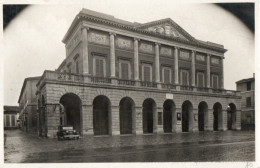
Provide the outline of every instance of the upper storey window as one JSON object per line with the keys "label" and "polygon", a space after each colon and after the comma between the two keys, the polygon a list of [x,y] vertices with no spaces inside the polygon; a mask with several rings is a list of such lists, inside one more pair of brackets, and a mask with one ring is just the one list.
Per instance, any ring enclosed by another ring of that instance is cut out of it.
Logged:
{"label": "upper storey window", "polygon": [[72,73],[71,67],[71,63],[70,62],[67,66],[67,69],[69,74]]}
{"label": "upper storey window", "polygon": [[197,86],[202,88],[203,86],[204,88],[204,82],[205,84],[204,79],[204,73],[202,72],[198,72],[197,75]]}
{"label": "upper storey window", "polygon": [[181,70],[180,79],[181,77],[181,84],[183,85],[187,85],[185,86],[189,85],[189,71],[187,70]]}
{"label": "upper storey window", "polygon": [[74,57],[75,65],[75,70],[76,74],[79,74],[79,55],[77,55]]}
{"label": "upper storey window", "polygon": [[106,61],[104,57],[96,56],[95,56],[93,60],[93,66],[94,64],[93,68],[93,72],[94,76],[101,77],[106,77]]}
{"label": "upper storey window", "polygon": [[213,74],[212,77],[212,88],[214,89],[218,89],[219,88],[218,81],[218,75]]}
{"label": "upper storey window", "polygon": [[247,91],[250,91],[251,89],[251,82],[247,82]]}
{"label": "upper storey window", "polygon": [[151,82],[152,80],[152,66],[149,64],[143,64],[142,67],[142,77],[143,81]]}
{"label": "upper storey window", "polygon": [[120,60],[119,65],[119,78],[126,80],[130,80],[131,78],[131,69],[130,62],[125,60]]}
{"label": "upper storey window", "polygon": [[167,83],[167,84],[171,83],[171,68],[167,67],[163,67],[162,70],[163,75],[162,76],[163,83]]}

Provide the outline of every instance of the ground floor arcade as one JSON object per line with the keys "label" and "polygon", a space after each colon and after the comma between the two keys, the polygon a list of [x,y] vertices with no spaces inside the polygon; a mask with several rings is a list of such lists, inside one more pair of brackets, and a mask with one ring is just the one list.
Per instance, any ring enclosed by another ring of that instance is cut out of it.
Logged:
{"label": "ground floor arcade", "polygon": [[137,134],[151,134],[160,133],[183,132],[206,131],[237,130],[241,129],[241,121],[240,98],[214,94],[199,94],[186,92],[180,93],[162,92],[154,91],[107,88],[87,87],[80,87],[50,84],[46,84],[38,96],[38,104],[39,108],[38,119],[38,129],[39,135],[53,137],[57,136],[56,135],[58,125],[71,125],[83,135],[114,135]]}

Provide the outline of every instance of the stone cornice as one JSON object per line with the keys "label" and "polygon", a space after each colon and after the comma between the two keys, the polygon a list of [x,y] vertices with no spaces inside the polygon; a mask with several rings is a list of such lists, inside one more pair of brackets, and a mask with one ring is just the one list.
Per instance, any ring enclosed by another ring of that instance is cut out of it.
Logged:
{"label": "stone cornice", "polygon": [[133,27],[135,26],[128,25],[105,19],[81,13],[77,15],[65,36],[63,40],[63,41],[65,44],[68,40],[72,31],[73,31],[78,23],[83,20],[88,20],[88,21],[100,24],[109,25],[107,26],[119,28],[125,30],[134,32],[155,37],[161,38],[167,40],[178,42],[184,44],[192,45],[192,46],[205,48],[208,49],[223,53],[225,53],[227,50],[223,48],[220,48],[204,44],[196,40],[194,41],[188,41],[178,38],[174,37],[170,37],[158,34],[144,30]]}

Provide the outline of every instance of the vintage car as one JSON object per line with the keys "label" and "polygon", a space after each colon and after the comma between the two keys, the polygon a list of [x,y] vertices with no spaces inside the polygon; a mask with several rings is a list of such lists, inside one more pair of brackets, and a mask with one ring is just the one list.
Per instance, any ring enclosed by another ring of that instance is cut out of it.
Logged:
{"label": "vintage car", "polygon": [[77,139],[78,141],[79,137],[79,133],[75,130],[74,131],[73,126],[64,126],[60,125],[58,128],[57,136],[58,140],[73,139]]}

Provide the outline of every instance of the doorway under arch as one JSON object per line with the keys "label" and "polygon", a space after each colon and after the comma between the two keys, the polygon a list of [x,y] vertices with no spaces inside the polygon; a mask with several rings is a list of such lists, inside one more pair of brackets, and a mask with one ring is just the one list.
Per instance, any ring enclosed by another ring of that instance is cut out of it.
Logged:
{"label": "doorway under arch", "polygon": [[82,134],[82,117],[81,100],[76,94],[72,93],[66,93],[68,94],[64,94],[60,99],[60,104],[62,104],[64,108],[64,117],[63,125],[66,126],[73,126],[74,129]]}
{"label": "doorway under arch", "polygon": [[182,132],[188,132],[192,131],[193,127],[193,107],[191,102],[187,100],[182,104]]}
{"label": "doorway under arch", "polygon": [[200,102],[198,108],[198,125],[199,131],[204,131],[206,127],[207,129],[208,127],[208,107],[207,103],[203,101],[204,102]]}
{"label": "doorway under arch", "polygon": [[228,121],[227,125],[229,131],[230,130],[235,129],[236,115],[236,108],[235,104],[231,103],[230,103],[228,108],[227,111],[227,123]]}
{"label": "doorway under arch", "polygon": [[119,104],[119,108],[120,126],[120,134],[132,134],[134,130],[134,119],[135,109],[135,105],[134,101],[130,98],[129,97],[126,97],[122,98]]}
{"label": "doorway under arch", "polygon": [[223,121],[222,120],[222,106],[221,104],[217,102],[217,103],[214,104],[213,109],[213,119],[214,117],[213,122],[213,130],[216,131],[220,130]]}
{"label": "doorway under arch", "polygon": [[106,96],[100,95],[95,98],[93,102],[93,125],[94,135],[109,135],[110,133],[110,129],[109,129],[111,124],[110,123],[111,109],[111,105],[110,101]]}
{"label": "doorway under arch", "polygon": [[145,100],[144,99],[143,106],[143,133],[153,133],[154,125],[154,116],[156,112],[156,104],[154,100],[150,98],[149,98]]}
{"label": "doorway under arch", "polygon": [[173,123],[176,123],[174,122],[175,110],[176,110],[174,102],[171,100],[166,100],[163,105],[163,128],[165,133],[168,133],[172,132],[173,128]]}

